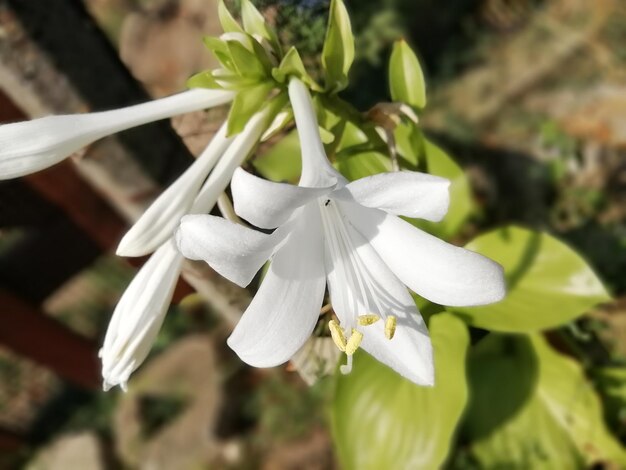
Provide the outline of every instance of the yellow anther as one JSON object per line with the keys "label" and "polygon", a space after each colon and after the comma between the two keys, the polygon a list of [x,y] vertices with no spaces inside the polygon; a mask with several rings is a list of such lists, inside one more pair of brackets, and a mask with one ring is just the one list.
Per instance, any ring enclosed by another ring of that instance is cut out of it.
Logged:
{"label": "yellow anther", "polygon": [[349,356],[353,355],[359,347],[363,338],[363,334],[355,329],[352,329],[352,333],[350,337],[347,342],[345,350],[346,354]]}
{"label": "yellow anther", "polygon": [[388,316],[385,323],[385,335],[387,339],[391,340],[394,336],[396,329],[397,322],[397,318],[394,316]]}
{"label": "yellow anther", "polygon": [[366,315],[361,315],[358,317],[358,321],[359,325],[364,326],[368,326],[373,324],[377,322],[380,318],[380,316],[375,314],[364,314]]}
{"label": "yellow anther", "polygon": [[347,342],[343,331],[339,325],[335,320],[330,320],[328,324],[332,339],[340,351],[346,351]]}

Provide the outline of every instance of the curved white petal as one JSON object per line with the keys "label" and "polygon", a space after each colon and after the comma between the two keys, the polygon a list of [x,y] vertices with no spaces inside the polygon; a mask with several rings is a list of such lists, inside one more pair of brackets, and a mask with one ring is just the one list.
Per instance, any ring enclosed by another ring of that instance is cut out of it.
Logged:
{"label": "curved white petal", "polygon": [[281,183],[276,183],[259,178],[239,168],[235,171],[231,184],[235,211],[238,215],[257,227],[268,229],[277,227],[285,222],[296,209],[317,198],[331,191],[334,186],[326,188],[310,188]]}
{"label": "curved white petal", "polygon": [[171,300],[182,265],[183,258],[171,240],[159,248],[142,267],[122,296],[112,316],[100,354],[102,361],[102,371],[105,391],[118,384],[125,390],[129,376],[146,358],[159,331]]}
{"label": "curved white petal", "polygon": [[236,135],[234,139],[222,157],[218,162],[207,180],[201,188],[190,210],[191,213],[205,213],[210,211],[216,203],[219,196],[224,192],[231,180],[235,171],[242,163],[254,148],[259,141],[266,127],[266,121],[269,110],[265,109],[252,116],[244,128],[243,131]]}
{"label": "curved white petal", "polygon": [[447,212],[449,204],[449,191],[450,181],[440,177],[417,172],[401,171],[403,172],[382,173],[357,180],[332,193],[332,197],[342,200],[356,202],[367,207],[380,209],[393,214],[416,218],[420,218],[436,222],[441,220]]}
{"label": "curved white petal", "polygon": [[307,187],[328,187],[339,181],[345,182],[345,180],[329,163],[320,137],[317,119],[311,98],[307,87],[298,78],[292,78],[289,83],[288,90],[300,141],[302,156],[302,172],[299,185]]}
{"label": "curved white petal", "polygon": [[257,367],[272,367],[287,361],[299,350],[312,332],[318,318],[326,285],[324,273],[322,232],[319,228],[319,211],[313,202],[299,210],[302,212],[294,216],[294,227],[283,245],[275,254],[268,271],[256,295],[229,339],[228,344],[244,362]]}
{"label": "curved white petal", "polygon": [[224,277],[243,287],[247,286],[257,272],[270,257],[275,248],[289,232],[282,227],[269,235],[247,228],[219,217],[208,215],[187,215],[182,218],[179,229],[176,234],[176,239],[179,250],[186,258],[205,261],[216,271]]}
{"label": "curved white petal", "polygon": [[407,286],[421,296],[436,303],[451,306],[468,306],[481,305],[496,302],[503,298],[506,290],[502,267],[497,263],[475,252],[446,243],[416,228],[402,219],[375,209],[371,209],[350,203],[342,203],[354,227],[368,240],[393,273]]}
{"label": "curved white petal", "polygon": [[120,242],[116,253],[120,256],[142,256],[152,252],[172,236],[183,215],[188,213],[198,193],[202,184],[213,167],[228,147],[233,138],[226,137],[226,124],[223,124],[215,135],[208,146],[187,170],[156,199],[125,235]]}
{"label": "curved white petal", "polygon": [[234,96],[232,92],[221,90],[195,89],[175,95],[141,104],[110,111],[71,115],[50,116],[23,122],[8,124],[0,126],[0,180],[13,178],[44,169],[62,160],[83,147],[105,136],[146,123],[197,110],[220,105],[231,101]]}
{"label": "curved white petal", "polygon": [[[346,336],[350,335],[352,328],[356,327],[363,335],[361,346],[378,360],[387,365],[406,378],[419,385],[433,385],[434,373],[431,344],[427,328],[417,309],[414,301],[406,288],[387,267],[376,252],[356,230],[345,222],[345,215],[333,208],[321,208],[329,213],[323,217],[325,228],[327,278],[332,304],[342,326],[346,331]],[[397,317],[397,328],[394,338],[389,341],[384,334],[385,319],[391,315]],[[357,326],[356,320],[357,315],[376,314],[383,319],[369,326]]]}

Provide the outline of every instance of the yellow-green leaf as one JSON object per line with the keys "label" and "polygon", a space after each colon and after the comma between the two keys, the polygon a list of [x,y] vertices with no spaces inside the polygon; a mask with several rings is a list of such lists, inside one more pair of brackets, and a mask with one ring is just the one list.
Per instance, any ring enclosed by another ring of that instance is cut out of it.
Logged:
{"label": "yellow-green leaf", "polygon": [[368,176],[380,173],[391,171],[391,163],[389,159],[381,153],[373,151],[365,151],[356,153],[352,153],[349,147],[337,154],[335,166],[339,172],[349,180],[352,181]]}
{"label": "yellow-green leaf", "polygon": [[478,252],[501,264],[505,271],[508,293],[504,300],[495,304],[477,307],[452,309],[461,314],[470,324],[491,330],[510,332],[528,332],[555,327],[573,320],[597,304],[611,299],[602,283],[584,259],[568,246],[547,234],[513,226],[508,226],[485,234],[475,239],[465,247],[471,250]]}
{"label": "yellow-green leaf", "polygon": [[279,66],[272,70],[272,77],[280,83],[286,83],[290,77],[296,77],[306,84],[311,89],[317,91],[321,91],[320,87],[313,79],[306,70],[299,54],[296,48],[292,47],[285,55]]}
{"label": "yellow-green leaf", "polygon": [[243,29],[241,27],[233,17],[228,9],[225,4],[223,0],[219,0],[218,7],[218,15],[222,28],[224,32],[238,32],[243,33]]}
{"label": "yellow-green leaf", "polygon": [[352,373],[338,378],[332,409],[332,431],[340,463],[345,470],[415,469],[434,469],[441,468],[449,452],[459,420],[467,400],[467,385],[465,375],[465,358],[469,340],[468,332],[462,321],[446,313],[432,316],[430,328],[434,351],[435,371],[435,387],[419,387],[403,378],[365,353],[356,354]]}
{"label": "yellow-green leaf", "polygon": [[586,469],[598,463],[609,464],[609,468],[624,468],[626,457],[624,450],[609,432],[603,420],[600,402],[591,383],[587,380],[580,365],[573,360],[554,351],[540,335],[522,336],[492,335],[482,341],[489,347],[479,344],[476,353],[471,355],[469,367],[472,399],[468,409],[465,428],[471,442],[470,447],[481,468],[505,468],[513,470],[538,469]]}
{"label": "yellow-green leaf", "polygon": [[437,223],[421,220],[411,221],[417,226],[443,239],[450,239],[459,233],[464,224],[472,214],[474,210],[473,198],[468,178],[461,167],[439,147],[426,139],[423,142],[425,160],[428,173],[448,179],[451,183],[450,188],[450,205],[447,213],[443,220]]}
{"label": "yellow-green leaf", "polygon": [[227,41],[227,46],[235,68],[239,75],[246,78],[259,79],[264,78],[267,72],[262,63],[257,56],[238,41]]}
{"label": "yellow-green leaf", "polygon": [[204,71],[194,75],[187,80],[186,84],[188,88],[201,88],[218,89],[222,88],[215,80],[212,75],[211,71]]}
{"label": "yellow-green leaf", "polygon": [[241,132],[251,117],[260,110],[262,106],[266,103],[269,92],[273,89],[273,83],[260,83],[258,85],[239,91],[235,97],[232,103],[228,118],[227,134],[230,136]]}
{"label": "yellow-green leaf", "polygon": [[297,131],[293,130],[274,145],[267,151],[253,160],[253,166],[263,177],[272,181],[281,182],[297,183],[301,173],[301,154],[299,138]]}
{"label": "yellow-green leaf", "polygon": [[278,52],[280,47],[276,32],[268,25],[263,16],[255,7],[250,0],[242,0],[241,4],[243,25],[246,32],[252,35],[257,35],[267,40],[276,50]]}

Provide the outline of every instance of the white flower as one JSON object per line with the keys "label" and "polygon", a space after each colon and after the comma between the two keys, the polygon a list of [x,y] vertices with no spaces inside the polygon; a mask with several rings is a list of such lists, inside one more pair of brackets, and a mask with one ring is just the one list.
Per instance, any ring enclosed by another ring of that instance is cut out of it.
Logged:
{"label": "white flower", "polygon": [[[178,223],[180,217],[186,213],[204,213],[210,211],[227,186],[236,168],[240,165],[260,139],[267,125],[268,113],[267,109],[253,116],[242,132],[231,140],[224,137],[224,129],[220,130],[201,158],[207,159],[196,163],[172,185],[177,189],[173,193],[169,189],[153,205],[159,209],[150,208],[129,234],[135,235],[131,245],[136,252],[147,252],[153,246],[159,247],[130,283],[116,307],[108,327],[103,347],[100,352],[105,391],[118,384],[125,390],[130,375],[145,359],[163,322],[182,268],[182,255],[177,251],[172,239],[172,230]],[[219,157],[214,157],[215,147],[228,146],[206,181],[198,192],[197,181],[201,183],[206,174],[210,161]]]}
{"label": "white flower", "polygon": [[117,305],[108,327],[103,346],[99,354],[102,360],[103,389],[107,390],[118,384],[126,391],[129,376],[146,358],[162,324],[181,270],[183,258],[171,241],[161,246],[142,267],[125,291]]}
{"label": "white flower", "polygon": [[264,234],[209,215],[184,216],[177,237],[178,247],[187,258],[204,260],[224,276],[242,286],[247,285],[266,260],[271,259],[271,264],[256,295],[227,343],[245,362],[258,367],[269,367],[283,363],[293,356],[311,334],[317,322],[327,283],[332,304],[340,323],[329,322],[334,342],[348,355],[348,363],[342,370],[349,372],[352,362],[352,355],[359,346],[376,358],[416,384],[432,385],[434,378],[431,345],[426,326],[405,286],[433,302],[451,306],[487,304],[502,299],[505,293],[502,267],[496,263],[474,252],[448,244],[416,228],[397,216],[402,215],[438,221],[445,215],[449,204],[448,181],[434,176],[411,172],[385,173],[349,183],[328,163],[319,135],[315,115],[307,89],[299,80],[291,79],[289,93],[301,142],[303,167],[299,186],[268,182],[238,169],[233,178],[232,191],[237,214],[262,229],[278,228],[271,234]]}
{"label": "white flower", "polygon": [[105,136],[137,126],[176,115],[221,105],[231,101],[234,96],[234,92],[221,90],[195,89],[175,95],[141,104],[110,111],[71,115],[50,116],[23,122],[8,124],[0,126],[0,180],[18,177],[44,169],[57,163],[83,147]]}

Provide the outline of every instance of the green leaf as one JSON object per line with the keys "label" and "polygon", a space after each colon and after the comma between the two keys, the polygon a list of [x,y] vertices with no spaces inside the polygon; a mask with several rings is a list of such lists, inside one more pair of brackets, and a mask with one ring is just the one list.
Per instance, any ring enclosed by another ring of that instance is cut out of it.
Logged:
{"label": "green leaf", "polygon": [[267,72],[259,58],[254,53],[247,49],[244,45],[237,41],[227,41],[227,46],[235,68],[239,75],[247,78],[258,79],[266,78]]}
{"label": "green leaf", "polygon": [[246,32],[252,35],[257,35],[267,40],[278,53],[280,49],[279,42],[275,30],[268,25],[263,16],[255,7],[250,0],[242,0],[241,4],[243,25]]}
{"label": "green leaf", "polygon": [[204,45],[210,50],[220,63],[222,66],[231,71],[235,71],[235,67],[233,62],[229,51],[226,42],[222,41],[221,39],[209,36],[205,36],[203,39]]}
{"label": "green leaf", "polygon": [[240,91],[236,95],[232,103],[228,118],[227,136],[230,136],[241,132],[251,117],[260,110],[262,106],[266,103],[269,92],[273,89],[274,85],[271,83],[261,83],[257,85]]}
{"label": "green leaf", "polygon": [[[577,469],[589,468],[595,463],[611,463],[622,469],[626,461],[626,454],[617,441],[608,431],[603,420],[600,402],[593,388],[584,375],[581,366],[571,359],[553,351],[540,335],[512,337],[491,335],[483,341],[487,343],[486,348],[479,344],[476,353],[471,356],[469,367],[472,399],[468,408],[465,427],[471,441],[471,451],[481,468],[532,469]],[[534,383],[529,380],[532,372]]]}
{"label": "green leaf", "polygon": [[610,300],[606,289],[590,267],[575,251],[548,234],[511,226],[481,235],[465,247],[489,257],[503,266],[507,281],[508,293],[503,301],[491,305],[468,308],[453,308],[454,312],[459,312],[470,324],[491,330],[511,332],[528,332],[555,327],[573,320],[596,304]]}
{"label": "green leaf", "polygon": [[424,76],[419,62],[416,56],[407,43],[403,40],[399,40],[394,44],[390,60],[389,69],[389,81],[391,97],[395,101],[403,102],[415,107],[422,109],[426,106],[426,90]]}
{"label": "green leaf", "polygon": [[594,378],[600,392],[604,399],[605,409],[605,416],[614,429],[618,430],[619,434],[622,438],[626,437],[626,367],[609,366],[609,367],[598,368],[593,370]]}
{"label": "green leaf", "polygon": [[208,71],[204,71],[194,75],[187,80],[186,85],[189,88],[199,88],[220,89],[222,88],[215,80],[210,70]]}
{"label": "green leaf", "polygon": [[516,336],[511,335],[489,334],[478,343],[470,352],[468,364],[468,375],[470,383],[470,400],[464,421],[464,433],[473,441],[478,441],[491,435],[519,412],[534,393],[538,379],[538,361],[531,342],[527,337],[522,335]]}
{"label": "green leaf", "polygon": [[339,172],[349,180],[352,181],[368,176],[380,173],[391,171],[391,164],[389,159],[384,154],[373,151],[367,151],[356,153],[350,152],[350,147],[337,153],[335,166]]}
{"label": "green leaf", "polygon": [[299,54],[295,47],[292,47],[283,58],[279,66],[272,70],[272,75],[274,79],[280,83],[287,83],[290,77],[295,77],[299,79],[311,89],[317,91],[322,91],[321,87],[316,83],[306,70]]}
{"label": "green leaf", "polygon": [[224,32],[237,32],[244,33],[243,29],[241,27],[233,17],[228,9],[225,4],[223,0],[219,0],[218,7],[218,15],[222,28]]}
{"label": "green leaf", "polygon": [[415,123],[408,121],[403,121],[398,124],[394,130],[394,138],[397,150],[399,154],[413,169],[417,169],[420,163],[421,156],[425,153],[424,146],[424,140],[422,135]]}
{"label": "green leaf", "polygon": [[[341,138],[338,145],[337,150],[348,150],[349,152],[350,147],[355,147],[368,142],[368,138],[364,131],[357,126],[351,122],[347,121],[343,121],[342,125],[343,129],[342,128]],[[389,163],[384,166],[390,168]]]}
{"label": "green leaf", "polygon": [[423,139],[423,146],[427,172],[450,180],[450,204],[448,212],[442,221],[436,223],[420,220],[411,223],[443,239],[450,239],[459,233],[465,223],[472,214],[474,210],[473,198],[468,178],[461,167],[439,147],[426,139]]}
{"label": "green leaf", "polygon": [[348,13],[342,0],[331,0],[327,31],[322,53],[322,64],[325,71],[326,79],[326,89],[329,91],[339,91],[347,86],[348,82],[348,73],[354,59],[354,38],[352,34],[350,19]]}
{"label": "green leaf", "polygon": [[467,400],[467,385],[465,377],[465,358],[469,340],[467,329],[460,320],[446,313],[432,316],[430,328],[434,351],[435,371],[435,387],[419,387],[403,378],[365,353],[356,353],[352,374],[338,377],[331,412],[333,436],[342,468],[347,470],[388,469],[430,469],[441,468],[449,452],[457,425]]}
{"label": "green leaf", "polygon": [[301,154],[299,138],[297,131],[293,130],[274,145],[267,151],[252,161],[252,164],[260,175],[269,180],[277,182],[284,182],[297,183],[301,173]]}

